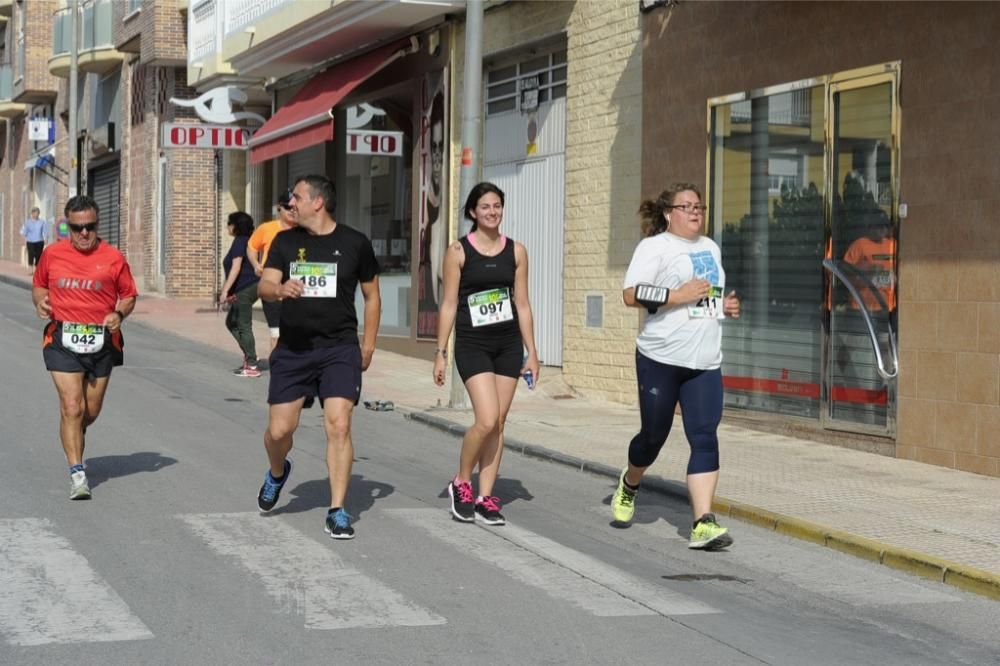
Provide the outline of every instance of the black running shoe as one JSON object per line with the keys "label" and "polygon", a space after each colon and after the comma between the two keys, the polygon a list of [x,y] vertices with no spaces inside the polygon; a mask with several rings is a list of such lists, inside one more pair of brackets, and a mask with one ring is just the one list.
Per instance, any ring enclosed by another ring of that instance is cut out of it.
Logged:
{"label": "black running shoe", "polygon": [[351,517],[342,507],[333,513],[328,513],[326,520],[325,531],[331,538],[340,540],[353,539],[355,535],[354,529],[351,525]]}
{"label": "black running shoe", "polygon": [[475,503],[475,518],[480,521],[488,525],[504,525],[506,520],[500,512],[501,504],[499,497],[490,496],[484,497]]}
{"label": "black running shoe", "polygon": [[451,511],[455,519],[464,522],[473,522],[474,518],[474,511],[475,499],[471,484],[468,482],[459,482],[457,485],[454,481],[448,484],[448,492],[451,499]]}
{"label": "black running shoe", "polygon": [[284,473],[281,483],[274,480],[269,470],[265,474],[265,479],[258,495],[258,506],[261,513],[266,513],[272,510],[278,501],[282,489],[289,477],[292,467],[292,463],[290,459],[286,459],[284,466]]}

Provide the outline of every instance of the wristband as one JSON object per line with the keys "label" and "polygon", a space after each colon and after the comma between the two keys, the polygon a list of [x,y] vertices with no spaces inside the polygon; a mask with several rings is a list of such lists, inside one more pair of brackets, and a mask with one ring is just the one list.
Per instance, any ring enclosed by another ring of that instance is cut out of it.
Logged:
{"label": "wristband", "polygon": [[444,348],[436,347],[434,351],[435,355],[440,354],[441,354],[444,359],[447,359],[448,355],[448,353],[447,348]]}
{"label": "wristband", "polygon": [[119,310],[115,310],[115,314],[119,316],[120,320],[120,322],[123,322],[126,318],[124,313],[123,312]]}

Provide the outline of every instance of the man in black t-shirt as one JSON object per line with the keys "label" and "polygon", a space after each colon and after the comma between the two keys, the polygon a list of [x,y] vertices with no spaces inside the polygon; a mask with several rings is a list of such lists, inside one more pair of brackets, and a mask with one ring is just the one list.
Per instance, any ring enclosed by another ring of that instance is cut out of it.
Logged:
{"label": "man in black t-shirt", "polygon": [[[331,499],[325,530],[334,539],[351,539],[355,534],[344,506],[354,456],[351,435],[351,414],[360,397],[362,372],[369,367],[375,348],[381,308],[377,264],[371,242],[365,235],[334,220],[335,194],[333,183],[321,175],[300,176],[293,187],[291,205],[295,208],[298,227],[278,233],[271,245],[258,288],[260,297],[267,302],[282,299],[279,341],[270,358],[269,423],[264,439],[270,465],[257,499],[261,513],[269,512],[275,505],[292,469],[288,456],[302,408],[318,397],[323,405]],[[364,334],[359,347],[354,297],[359,284],[364,298]]]}

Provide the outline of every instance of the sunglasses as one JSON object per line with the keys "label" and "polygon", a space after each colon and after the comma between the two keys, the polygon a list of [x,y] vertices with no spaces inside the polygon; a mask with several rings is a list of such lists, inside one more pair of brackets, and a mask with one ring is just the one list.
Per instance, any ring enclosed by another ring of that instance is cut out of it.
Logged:
{"label": "sunglasses", "polygon": [[89,232],[94,232],[98,226],[98,222],[95,222],[81,225],[71,223],[67,223],[70,229],[75,232],[81,232],[85,230]]}

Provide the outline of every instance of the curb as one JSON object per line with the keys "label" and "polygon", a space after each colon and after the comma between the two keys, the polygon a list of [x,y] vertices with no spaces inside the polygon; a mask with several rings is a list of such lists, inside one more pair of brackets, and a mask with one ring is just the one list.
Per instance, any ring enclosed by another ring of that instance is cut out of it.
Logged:
{"label": "curb", "polygon": [[0,283],[4,283],[27,290],[31,291],[32,284],[30,280],[25,280],[4,274],[0,272]]}
{"label": "curb", "polygon": [[[1000,601],[1000,575],[919,552],[892,545],[751,505],[717,496],[712,507],[718,514],[765,528],[786,536],[820,545],[885,566],[949,585]],[[548,461],[617,480],[621,470],[605,464],[593,462],[505,436],[504,448],[526,456]],[[423,411],[412,411],[404,414],[406,418],[460,437],[464,434],[466,427],[442,417]],[[688,500],[685,484],[652,476],[643,479],[643,487],[673,498]]]}

